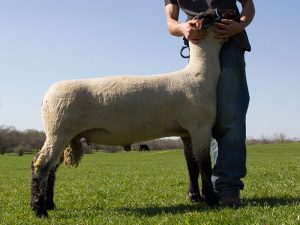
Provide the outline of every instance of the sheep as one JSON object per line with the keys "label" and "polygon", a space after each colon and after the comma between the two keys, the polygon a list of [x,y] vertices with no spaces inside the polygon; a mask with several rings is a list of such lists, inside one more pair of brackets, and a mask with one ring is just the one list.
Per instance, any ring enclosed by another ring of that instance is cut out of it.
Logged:
{"label": "sheep", "polygon": [[[99,144],[127,146],[133,143],[169,136],[178,136],[182,138],[185,147],[197,161],[202,178],[202,192],[205,197],[205,201],[210,204],[216,204],[217,198],[213,190],[211,182],[211,169],[209,147],[211,132],[216,116],[216,89],[220,71],[219,54],[221,43],[213,37],[212,32],[208,28],[208,35],[206,39],[197,44],[190,43],[190,60],[186,67],[181,70],[165,74],[148,76],[123,76],[64,81],[56,83],[50,87],[43,100],[41,111],[43,123],[46,135],[46,140],[41,150],[37,153],[32,162],[31,197],[31,206],[36,215],[40,217],[48,215],[47,211],[56,208],[53,201],[55,174],[57,169],[62,160],[63,151],[70,143],[69,151],[79,152],[79,157],[73,159],[73,164],[77,165],[81,157],[81,138],[85,138],[91,142]],[[199,14],[198,19],[202,20],[202,25],[209,27],[220,17],[213,10]]]}

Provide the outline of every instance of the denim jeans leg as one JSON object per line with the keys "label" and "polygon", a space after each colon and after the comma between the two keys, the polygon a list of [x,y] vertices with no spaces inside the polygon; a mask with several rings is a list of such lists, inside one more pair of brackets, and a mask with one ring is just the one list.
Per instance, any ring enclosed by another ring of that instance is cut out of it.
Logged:
{"label": "denim jeans leg", "polygon": [[244,51],[238,48],[231,46],[225,44],[222,48],[220,54],[221,71],[218,85],[217,102],[217,117],[215,126],[213,130],[213,134],[218,143],[218,156],[213,171],[213,175],[212,179],[214,184],[215,190],[220,193],[225,192],[238,192],[244,188],[243,182],[240,179],[246,175],[246,147],[245,143],[246,137],[246,117],[249,101],[249,95],[245,71]]}

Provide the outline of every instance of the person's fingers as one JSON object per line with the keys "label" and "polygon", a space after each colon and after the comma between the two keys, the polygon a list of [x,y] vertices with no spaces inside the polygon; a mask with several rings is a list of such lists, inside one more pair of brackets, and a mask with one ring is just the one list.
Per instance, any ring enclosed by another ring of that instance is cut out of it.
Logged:
{"label": "person's fingers", "polygon": [[196,26],[197,20],[190,20],[186,22],[192,27],[195,27],[196,29]]}
{"label": "person's fingers", "polygon": [[227,25],[225,24],[216,22],[216,23],[213,24],[220,29],[226,29],[227,27]]}
{"label": "person's fingers", "polygon": [[215,28],[213,28],[213,32],[218,35],[223,35],[228,33],[228,31],[226,30]]}
{"label": "person's fingers", "polygon": [[222,19],[221,21],[222,23],[227,25],[232,23],[233,21],[234,20],[226,19]]}
{"label": "person's fingers", "polygon": [[195,25],[196,30],[197,29],[201,29],[202,25],[202,21],[198,20],[196,20]]}

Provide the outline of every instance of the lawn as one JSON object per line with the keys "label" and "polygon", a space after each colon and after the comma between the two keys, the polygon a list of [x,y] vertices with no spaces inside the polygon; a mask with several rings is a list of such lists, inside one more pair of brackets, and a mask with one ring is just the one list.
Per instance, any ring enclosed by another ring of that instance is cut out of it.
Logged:
{"label": "lawn", "polygon": [[186,167],[182,150],[142,152],[96,153],[89,155],[85,155],[80,165],[76,168],[68,168],[62,165],[57,174],[57,180],[55,200],[58,209],[49,212],[49,218],[43,219],[35,218],[29,206],[30,192],[30,163],[33,155],[25,155],[21,157],[10,155],[0,155],[0,224],[112,224],[218,224],[300,224],[300,142],[291,144],[263,145],[256,145],[248,146],[248,156],[247,160],[248,174],[244,180],[245,189],[242,193],[243,206],[239,209],[219,208],[210,208],[203,204],[192,204],[186,199],[187,183]]}

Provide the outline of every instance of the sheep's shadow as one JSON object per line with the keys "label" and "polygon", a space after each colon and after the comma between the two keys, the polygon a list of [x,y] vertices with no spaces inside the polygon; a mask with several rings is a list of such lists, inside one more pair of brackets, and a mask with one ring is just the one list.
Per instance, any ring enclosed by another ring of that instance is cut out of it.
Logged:
{"label": "sheep's shadow", "polygon": [[[129,208],[127,207],[118,209],[119,211],[141,216],[145,216],[149,217],[162,214],[164,213],[169,214],[167,213],[176,214],[182,214],[190,212],[200,212],[212,210],[217,211],[221,210],[225,207],[210,207],[203,203],[196,204],[192,204],[186,203],[188,204],[180,204],[168,206],[152,206],[137,208]],[[248,207],[262,207],[260,206],[276,207],[289,205],[300,204],[300,197],[253,197],[251,198],[247,198],[243,199],[243,205],[238,209],[242,209]]]}
{"label": "sheep's shadow", "polygon": [[[197,212],[213,211],[217,213],[225,208],[221,207],[210,207],[204,203],[193,204],[186,202],[188,203],[183,203],[175,204],[168,206],[160,206],[154,204],[150,206],[140,207],[117,207],[112,210],[117,213],[129,215],[149,217],[165,214],[172,214],[176,215],[181,214]],[[243,204],[239,209],[250,207],[266,207],[274,208],[282,206],[293,205],[300,204],[300,197],[283,196],[281,197],[255,197],[243,198]],[[102,204],[95,204],[94,206],[74,208],[70,209],[62,208],[55,209],[52,213],[57,215],[58,217],[66,219],[71,218],[81,218],[86,215],[91,210],[97,212],[102,212],[106,209],[100,205]],[[97,213],[91,217],[98,217]],[[89,214],[90,218],[91,216],[90,212]]]}
{"label": "sheep's shadow", "polygon": [[214,207],[209,207],[203,203],[196,204],[192,204],[186,203],[188,204],[180,204],[168,206],[154,206],[156,205],[138,208],[130,208],[126,207],[117,209],[123,213],[132,214],[140,216],[145,216],[150,217],[162,214],[170,214],[168,213],[175,214],[182,214],[190,212],[200,212],[210,210],[216,208]]}

